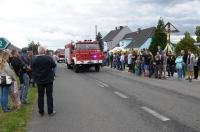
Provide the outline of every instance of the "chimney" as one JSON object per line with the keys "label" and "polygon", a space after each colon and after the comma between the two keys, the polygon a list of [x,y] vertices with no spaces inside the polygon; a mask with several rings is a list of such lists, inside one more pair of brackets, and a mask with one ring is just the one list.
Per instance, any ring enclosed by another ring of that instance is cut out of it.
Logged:
{"label": "chimney", "polygon": [[138,28],[138,33],[142,32],[141,31],[141,28]]}
{"label": "chimney", "polygon": [[119,29],[122,29],[123,27],[124,26],[120,26]]}

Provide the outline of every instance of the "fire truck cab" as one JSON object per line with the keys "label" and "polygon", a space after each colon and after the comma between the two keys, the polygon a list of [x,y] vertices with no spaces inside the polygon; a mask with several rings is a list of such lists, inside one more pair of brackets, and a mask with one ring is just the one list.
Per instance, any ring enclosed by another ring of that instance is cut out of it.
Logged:
{"label": "fire truck cab", "polygon": [[56,53],[57,59],[58,64],[59,62],[63,62],[64,64],[65,60],[64,53],[64,49],[57,49],[55,53]]}
{"label": "fire truck cab", "polygon": [[88,69],[92,67],[95,67],[95,71],[98,72],[99,72],[101,66],[103,62],[103,54],[101,50],[100,49],[99,45],[97,41],[86,40],[84,41],[79,41],[74,43],[72,42],[66,45],[65,46],[65,63],[67,64],[67,68],[70,69],[74,69],[75,72],[79,72],[80,70],[84,70]]}

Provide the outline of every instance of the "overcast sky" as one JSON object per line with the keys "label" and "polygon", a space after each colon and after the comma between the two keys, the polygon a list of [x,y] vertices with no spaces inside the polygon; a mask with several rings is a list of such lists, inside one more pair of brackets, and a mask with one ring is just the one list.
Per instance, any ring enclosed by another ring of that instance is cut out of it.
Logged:
{"label": "overcast sky", "polygon": [[139,28],[146,28],[157,25],[157,21],[161,16],[165,22],[170,21],[174,26],[178,28],[181,32],[177,34],[173,34],[172,39],[174,41],[178,41],[182,36],[185,31],[189,31],[194,36],[195,27],[200,24],[200,0],[0,0],[0,37],[5,37],[12,43],[21,48],[27,46],[29,40],[39,41],[43,45],[47,46],[47,48],[52,49],[63,48],[65,44],[71,40],[90,39],[94,39],[95,33],[95,25],[98,25],[98,29],[102,34],[103,36],[116,27],[122,25],[122,26],[126,25],[130,27],[132,31],[136,31]]}

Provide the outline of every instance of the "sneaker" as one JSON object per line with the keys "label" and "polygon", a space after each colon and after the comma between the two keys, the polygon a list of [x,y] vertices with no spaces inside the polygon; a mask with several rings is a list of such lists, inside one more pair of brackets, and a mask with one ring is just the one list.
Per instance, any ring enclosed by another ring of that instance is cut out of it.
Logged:
{"label": "sneaker", "polygon": [[54,116],[56,113],[55,109],[53,112],[48,115],[50,116]]}
{"label": "sneaker", "polygon": [[3,110],[4,113],[12,112],[12,110]]}
{"label": "sneaker", "polygon": [[20,102],[25,105],[25,104],[29,104],[27,103],[29,102],[25,101]]}
{"label": "sneaker", "polygon": [[39,114],[40,116],[44,116],[44,112],[40,113],[39,111]]}

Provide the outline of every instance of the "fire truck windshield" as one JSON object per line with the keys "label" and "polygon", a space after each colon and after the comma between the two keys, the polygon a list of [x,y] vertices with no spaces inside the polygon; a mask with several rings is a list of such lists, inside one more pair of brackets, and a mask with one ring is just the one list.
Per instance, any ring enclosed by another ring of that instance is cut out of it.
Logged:
{"label": "fire truck windshield", "polygon": [[100,48],[98,44],[77,44],[76,47],[76,49],[81,50],[86,50],[90,49],[95,50],[99,50]]}

